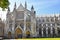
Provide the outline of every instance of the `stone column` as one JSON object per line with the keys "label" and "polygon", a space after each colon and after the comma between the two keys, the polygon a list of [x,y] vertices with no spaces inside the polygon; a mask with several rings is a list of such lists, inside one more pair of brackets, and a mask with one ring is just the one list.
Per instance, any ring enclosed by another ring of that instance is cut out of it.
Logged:
{"label": "stone column", "polygon": [[23,37],[26,37],[26,13],[24,13],[24,26]]}
{"label": "stone column", "polygon": [[46,27],[46,37],[48,37],[48,27]]}
{"label": "stone column", "polygon": [[31,16],[31,36],[34,37],[36,36],[36,21],[34,17],[33,16],[32,14]]}
{"label": "stone column", "polygon": [[34,37],[34,30],[33,21],[33,17],[31,15],[31,37]]}
{"label": "stone column", "polygon": [[43,27],[41,32],[42,34],[42,38],[44,36],[43,33]]}
{"label": "stone column", "polygon": [[56,28],[55,26],[55,33],[57,37],[58,35],[57,26]]}
{"label": "stone column", "polygon": [[24,14],[24,32],[26,29],[26,14]]}

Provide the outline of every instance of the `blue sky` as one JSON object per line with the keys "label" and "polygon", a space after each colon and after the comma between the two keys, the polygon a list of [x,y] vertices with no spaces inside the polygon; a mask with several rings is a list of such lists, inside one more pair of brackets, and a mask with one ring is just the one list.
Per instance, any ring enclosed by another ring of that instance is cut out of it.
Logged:
{"label": "blue sky", "polygon": [[[22,3],[22,5],[24,6],[25,3],[25,1],[27,2],[27,9],[31,10],[31,6],[33,5],[36,12],[36,15],[48,15],[48,14],[51,14],[52,15],[52,14],[59,14],[60,13],[60,0],[9,0],[10,3],[10,5],[9,5],[10,9],[12,11],[14,7],[14,5],[16,1],[17,7],[20,5],[20,3]],[[5,11],[4,13],[7,13],[7,11]],[[4,14],[5,16],[6,14]],[[1,11],[0,12],[1,12]],[[3,12],[2,13],[3,13]],[[0,13],[1,14],[1,13]],[[5,17],[6,17],[6,16]]]}
{"label": "blue sky", "polygon": [[[43,14],[41,15],[46,14],[53,14],[60,13],[59,10],[60,12],[60,0],[13,0],[9,0],[11,4],[10,5],[11,11],[14,6],[15,1],[17,5],[17,8],[21,2],[23,5],[24,6],[25,1],[27,2],[27,6],[30,11],[32,5],[33,5],[37,14]],[[11,8],[11,6],[12,6],[12,7]]]}

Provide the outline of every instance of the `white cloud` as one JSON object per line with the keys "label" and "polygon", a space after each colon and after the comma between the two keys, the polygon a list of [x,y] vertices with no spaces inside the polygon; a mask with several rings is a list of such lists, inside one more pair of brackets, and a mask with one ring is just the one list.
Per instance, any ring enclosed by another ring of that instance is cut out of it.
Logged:
{"label": "white cloud", "polygon": [[35,16],[40,17],[50,17],[51,15],[51,17],[55,16],[59,16],[60,14],[59,13],[51,14],[43,14],[43,13]]}

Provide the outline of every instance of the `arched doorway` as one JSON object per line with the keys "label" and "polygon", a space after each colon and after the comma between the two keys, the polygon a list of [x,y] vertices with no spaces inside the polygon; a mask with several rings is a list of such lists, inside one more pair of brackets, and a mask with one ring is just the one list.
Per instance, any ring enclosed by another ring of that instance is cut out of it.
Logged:
{"label": "arched doorway", "polygon": [[28,30],[26,33],[26,37],[29,38],[30,36],[30,32]]}
{"label": "arched doorway", "polygon": [[11,32],[9,30],[8,34],[8,38],[11,38]]}
{"label": "arched doorway", "polygon": [[18,38],[22,38],[22,30],[19,28],[17,28],[15,32],[15,37]]}

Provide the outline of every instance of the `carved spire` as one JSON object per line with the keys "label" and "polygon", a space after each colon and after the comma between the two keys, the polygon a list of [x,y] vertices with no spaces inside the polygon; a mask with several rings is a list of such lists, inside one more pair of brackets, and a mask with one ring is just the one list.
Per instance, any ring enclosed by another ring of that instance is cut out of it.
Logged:
{"label": "carved spire", "polygon": [[16,9],[16,3],[15,1],[14,10]]}
{"label": "carved spire", "polygon": [[34,14],[34,8],[32,4],[31,10]]}
{"label": "carved spire", "polygon": [[8,6],[7,15],[11,14],[10,13],[10,8]]}
{"label": "carved spire", "polygon": [[34,11],[34,8],[32,4],[31,11],[33,9]]}
{"label": "carved spire", "polygon": [[27,9],[27,4],[25,0],[25,9]]}

